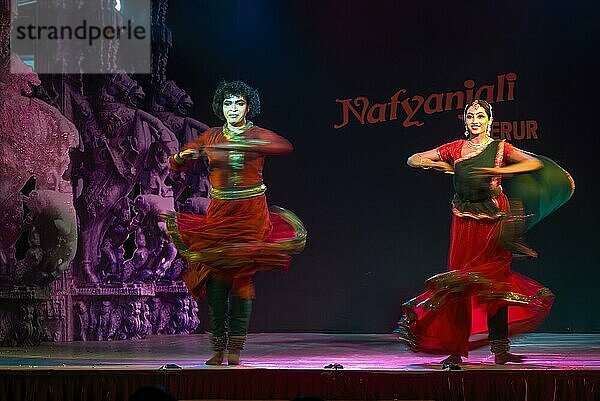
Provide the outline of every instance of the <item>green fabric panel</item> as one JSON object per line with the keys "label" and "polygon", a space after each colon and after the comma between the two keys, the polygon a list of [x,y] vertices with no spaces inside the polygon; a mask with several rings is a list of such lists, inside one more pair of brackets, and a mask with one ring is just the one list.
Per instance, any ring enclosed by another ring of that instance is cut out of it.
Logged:
{"label": "green fabric panel", "polygon": [[491,216],[496,215],[499,211],[498,207],[493,203],[489,177],[477,177],[472,175],[475,168],[488,167],[494,167],[495,158],[500,141],[496,140],[490,144],[478,155],[454,164],[454,173],[453,184],[456,193],[452,203],[455,208],[464,213],[471,213],[475,215],[484,214]]}
{"label": "green fabric panel", "polygon": [[568,201],[572,194],[574,187],[573,181],[570,175],[556,163],[552,160],[544,156],[534,155],[544,163],[544,167],[542,169],[526,173],[522,173],[506,179],[503,179],[502,184],[503,190],[511,201],[519,201],[522,203],[525,215],[527,216],[525,220],[525,230],[527,231],[544,218]]}

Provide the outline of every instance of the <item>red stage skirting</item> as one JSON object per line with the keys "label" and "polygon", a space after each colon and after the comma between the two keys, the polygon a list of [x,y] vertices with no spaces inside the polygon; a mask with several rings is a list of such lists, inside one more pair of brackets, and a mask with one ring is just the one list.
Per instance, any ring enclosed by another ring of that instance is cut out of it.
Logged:
{"label": "red stage skirting", "polygon": [[125,400],[138,388],[145,385],[162,385],[168,387],[182,400],[224,399],[229,400],[290,400],[299,395],[312,394],[330,400],[499,400],[562,400],[591,401],[600,399],[600,371],[512,371],[391,372],[249,369],[188,369],[177,371],[135,371],[95,370],[91,371],[15,370],[2,373],[0,380],[0,400],[31,400],[94,401]]}
{"label": "red stage skirting", "polygon": [[[268,333],[250,335],[239,366],[208,367],[202,362],[211,355],[208,335],[174,336],[153,336],[143,340],[133,341],[50,343],[35,347],[0,348],[0,401],[125,401],[137,388],[150,385],[167,387],[181,400],[290,400],[300,395],[313,395],[328,400],[409,400],[558,401],[562,400],[583,401],[600,400],[600,334],[531,334],[515,339],[512,347],[514,352],[529,356],[524,364],[495,365],[488,349],[483,347],[471,353],[460,371],[442,371],[439,362],[440,356],[413,353],[389,334]],[[331,363],[341,363],[345,368],[340,370],[323,369]],[[171,370],[158,369],[166,363],[181,367]]]}

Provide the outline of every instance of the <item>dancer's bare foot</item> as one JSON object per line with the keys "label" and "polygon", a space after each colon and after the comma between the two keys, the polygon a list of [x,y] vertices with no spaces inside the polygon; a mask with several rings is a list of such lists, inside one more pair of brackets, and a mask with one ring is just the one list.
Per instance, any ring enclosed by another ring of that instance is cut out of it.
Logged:
{"label": "dancer's bare foot", "polygon": [[460,364],[464,363],[461,357],[461,356],[452,354],[440,362],[442,365],[442,369],[445,370],[461,370]]}
{"label": "dancer's bare foot", "polygon": [[505,353],[499,353],[495,354],[495,364],[499,364],[502,365],[510,362],[511,363],[519,363],[523,362],[526,358],[526,356],[514,354],[507,352]]}
{"label": "dancer's bare foot", "polygon": [[223,351],[216,351],[212,357],[204,363],[207,365],[220,365],[223,363],[224,355]]}
{"label": "dancer's bare foot", "polygon": [[228,356],[228,365],[239,365],[240,361],[240,352],[238,351],[229,351]]}
{"label": "dancer's bare foot", "polygon": [[500,365],[508,363],[521,363],[527,357],[510,353],[510,342],[507,338],[503,339],[490,340],[490,348],[492,352],[495,356],[495,363]]}

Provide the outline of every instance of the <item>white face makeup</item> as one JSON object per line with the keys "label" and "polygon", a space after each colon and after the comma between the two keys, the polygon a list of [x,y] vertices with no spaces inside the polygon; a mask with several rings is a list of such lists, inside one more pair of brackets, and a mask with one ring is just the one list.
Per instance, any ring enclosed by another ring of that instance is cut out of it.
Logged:
{"label": "white face makeup", "polygon": [[467,109],[465,122],[469,130],[472,135],[476,136],[487,133],[488,126],[491,122],[486,113],[485,109],[478,104],[475,104]]}
{"label": "white face makeup", "polygon": [[233,127],[242,127],[246,122],[246,116],[249,110],[248,103],[244,97],[238,96],[230,96],[224,99],[222,107],[224,115],[228,124]]}

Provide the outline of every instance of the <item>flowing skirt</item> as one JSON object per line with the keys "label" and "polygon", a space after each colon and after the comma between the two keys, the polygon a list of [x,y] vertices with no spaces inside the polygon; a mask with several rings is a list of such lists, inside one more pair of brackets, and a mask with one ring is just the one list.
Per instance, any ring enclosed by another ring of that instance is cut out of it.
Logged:
{"label": "flowing skirt", "polygon": [[[550,310],[554,297],[550,290],[533,280],[512,271],[510,267],[512,253],[501,244],[501,232],[506,219],[476,219],[454,215],[452,220],[448,272],[434,276],[426,281],[426,292],[403,304],[404,315],[396,332],[414,351],[467,356],[469,350],[485,344],[488,336],[487,317],[497,312],[499,307],[508,306],[508,320],[509,336],[532,330],[546,318]],[[496,198],[501,210],[509,212],[508,198],[503,194]]]}
{"label": "flowing skirt", "polygon": [[168,216],[167,223],[170,235],[180,253],[188,262],[188,271],[184,277],[187,286],[194,297],[199,298],[203,297],[206,280],[211,275],[231,284],[233,291],[242,298],[249,299],[254,297],[253,275],[257,272],[276,269],[285,270],[290,266],[291,254],[302,252],[306,239],[306,231],[302,223],[292,212],[276,206],[267,207],[266,196],[261,196],[237,200],[211,199],[206,216],[183,213]]}

